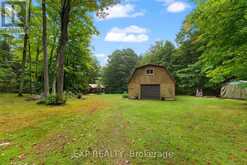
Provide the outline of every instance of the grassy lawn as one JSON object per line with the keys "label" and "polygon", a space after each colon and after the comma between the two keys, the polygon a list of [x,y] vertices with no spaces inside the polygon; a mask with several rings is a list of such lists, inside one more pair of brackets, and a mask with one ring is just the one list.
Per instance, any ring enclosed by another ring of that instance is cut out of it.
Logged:
{"label": "grassy lawn", "polygon": [[[176,164],[247,164],[247,101],[225,100],[210,98],[203,98],[187,97],[183,96],[177,97],[177,101],[166,102],[158,101],[139,101],[124,99],[119,95],[110,95],[88,96],[86,100],[70,100],[66,106],[62,107],[49,107],[26,101],[24,98],[19,98],[14,95],[6,94],[0,94],[0,144],[6,143],[10,145],[0,145],[0,164],[48,164],[54,165],[83,164],[115,165],[126,164],[143,165]],[[108,152],[110,154],[101,155]]]}

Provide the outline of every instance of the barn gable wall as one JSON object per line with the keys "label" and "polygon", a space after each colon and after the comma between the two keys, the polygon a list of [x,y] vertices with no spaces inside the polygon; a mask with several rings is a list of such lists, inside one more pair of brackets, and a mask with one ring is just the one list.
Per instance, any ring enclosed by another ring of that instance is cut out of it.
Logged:
{"label": "barn gable wall", "polygon": [[[171,78],[169,74],[164,68],[160,67],[150,66],[146,66],[148,67],[145,67],[137,69],[133,76],[128,85],[129,93],[129,97],[134,98],[132,97],[136,97],[140,98],[141,85],[148,84],[160,84],[160,87],[161,97],[168,98],[175,98],[175,83],[173,79]],[[154,69],[154,74],[152,75],[146,75],[146,70],[148,69]]]}

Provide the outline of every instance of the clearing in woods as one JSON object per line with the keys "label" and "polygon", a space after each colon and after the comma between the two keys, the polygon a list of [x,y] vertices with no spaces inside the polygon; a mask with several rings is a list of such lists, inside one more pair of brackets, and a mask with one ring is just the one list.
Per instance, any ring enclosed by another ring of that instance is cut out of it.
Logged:
{"label": "clearing in woods", "polygon": [[84,100],[70,100],[66,106],[60,107],[52,107],[37,104],[11,94],[0,94],[0,164],[20,163],[37,164],[100,164],[156,164],[221,164],[247,164],[247,106],[246,101],[230,100],[225,100],[213,98],[199,98],[183,96],[177,97],[177,101],[166,102],[162,101],[140,101],[124,99],[119,95],[95,95],[89,96]]}

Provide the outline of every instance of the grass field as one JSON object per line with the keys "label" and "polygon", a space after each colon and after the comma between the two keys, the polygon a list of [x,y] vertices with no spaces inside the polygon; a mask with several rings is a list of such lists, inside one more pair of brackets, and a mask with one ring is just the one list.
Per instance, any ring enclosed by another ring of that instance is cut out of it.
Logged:
{"label": "grass field", "polygon": [[225,100],[213,98],[177,97],[177,101],[164,102],[160,101],[140,101],[124,99],[119,95],[110,95],[88,96],[86,100],[70,100],[66,106],[62,107],[50,107],[42,105],[38,105],[34,102],[29,102],[10,94],[0,94],[0,164],[35,164],[62,165],[77,164],[122,165],[126,164],[141,165],[188,164],[238,164],[240,165],[247,164],[247,101]]}

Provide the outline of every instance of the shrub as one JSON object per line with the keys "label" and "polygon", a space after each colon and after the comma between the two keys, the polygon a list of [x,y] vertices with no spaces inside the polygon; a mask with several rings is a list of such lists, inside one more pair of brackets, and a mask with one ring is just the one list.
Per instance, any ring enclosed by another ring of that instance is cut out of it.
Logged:
{"label": "shrub", "polygon": [[67,99],[66,94],[64,99],[61,103],[61,101],[58,101],[57,96],[52,94],[53,95],[50,95],[46,98],[42,97],[37,103],[38,104],[53,105],[62,105],[66,103]]}
{"label": "shrub", "polygon": [[77,95],[70,91],[66,92],[68,91],[64,92],[65,100],[67,100],[67,98],[73,98]]}
{"label": "shrub", "polygon": [[45,103],[47,105],[58,105],[57,97],[54,95],[50,95],[46,98]]}

